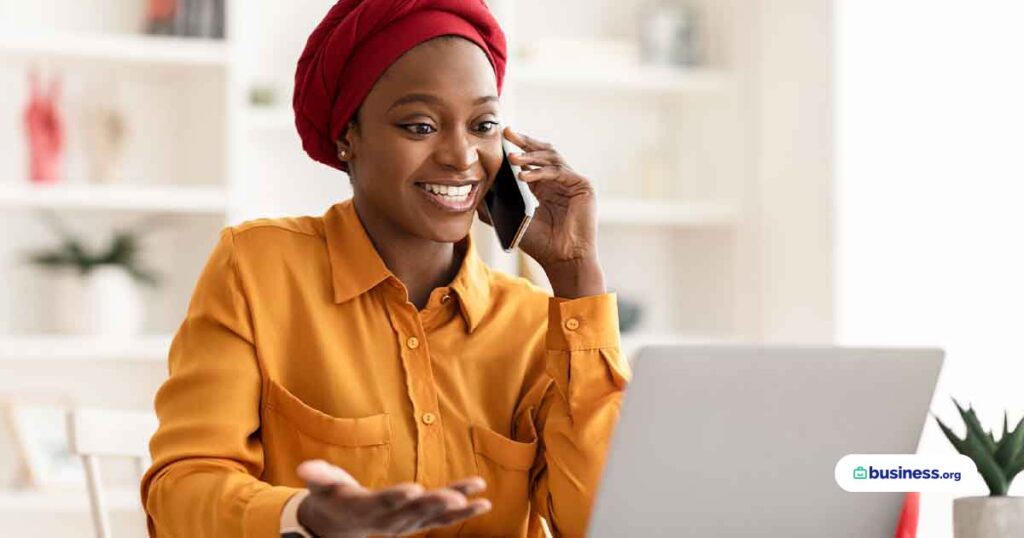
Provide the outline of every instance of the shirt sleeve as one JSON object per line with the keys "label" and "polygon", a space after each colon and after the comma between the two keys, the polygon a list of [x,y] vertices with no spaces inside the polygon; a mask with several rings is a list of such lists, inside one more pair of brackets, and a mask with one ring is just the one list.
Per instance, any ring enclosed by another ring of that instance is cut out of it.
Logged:
{"label": "shirt sleeve", "polygon": [[613,429],[617,422],[624,390],[631,376],[631,370],[620,351],[616,295],[609,293],[576,299],[550,298],[545,353],[547,380],[533,387],[542,394],[535,418],[540,434],[539,453],[530,474],[533,509],[546,519],[554,536],[584,536]]}
{"label": "shirt sleeve", "polygon": [[283,535],[287,533],[293,533],[308,538],[314,536],[311,532],[298,522],[298,508],[305,497],[309,495],[309,490],[300,490],[285,503],[281,512],[279,533]]}
{"label": "shirt sleeve", "polygon": [[262,377],[254,343],[254,332],[247,302],[237,271],[232,228],[225,228],[200,275],[188,307],[186,317],[172,341],[169,353],[169,378],[161,385],[153,401],[160,425],[149,444],[153,462],[141,481],[141,495],[150,537],[218,537],[223,536],[278,537],[282,507],[300,488],[273,486],[258,479],[263,470],[263,453],[260,435],[260,402]]}

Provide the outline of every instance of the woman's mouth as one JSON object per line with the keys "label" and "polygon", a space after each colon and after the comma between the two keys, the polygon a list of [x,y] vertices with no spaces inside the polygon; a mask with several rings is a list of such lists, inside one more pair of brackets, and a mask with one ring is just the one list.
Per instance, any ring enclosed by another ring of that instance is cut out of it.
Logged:
{"label": "woman's mouth", "polygon": [[473,209],[475,205],[476,193],[478,189],[479,181],[474,183],[456,186],[432,183],[417,183],[416,185],[422,194],[438,207],[447,212],[460,213]]}

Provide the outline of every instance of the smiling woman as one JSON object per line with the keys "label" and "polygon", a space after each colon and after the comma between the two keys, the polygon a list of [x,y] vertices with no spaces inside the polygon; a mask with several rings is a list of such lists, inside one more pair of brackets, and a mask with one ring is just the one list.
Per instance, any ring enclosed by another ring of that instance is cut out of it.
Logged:
{"label": "smiling woman", "polygon": [[[198,281],[187,314],[170,348],[170,376],[154,399],[161,425],[151,441],[153,464],[144,477],[141,490],[151,536],[275,536],[292,532],[302,535],[542,536],[541,517],[560,535],[583,535],[624,389],[632,374],[620,351],[615,295],[606,292],[596,246],[595,194],[590,181],[573,170],[551,145],[500,127],[499,100],[505,63],[505,37],[482,0],[341,0],[311,35],[297,69],[294,108],[304,149],[313,159],[349,173],[354,198],[333,204],[322,217],[259,219],[225,228]],[[478,256],[468,231],[502,162],[502,135],[524,151],[508,159],[530,169],[521,175],[541,204],[519,246],[547,271],[554,297],[522,279],[492,271]]]}

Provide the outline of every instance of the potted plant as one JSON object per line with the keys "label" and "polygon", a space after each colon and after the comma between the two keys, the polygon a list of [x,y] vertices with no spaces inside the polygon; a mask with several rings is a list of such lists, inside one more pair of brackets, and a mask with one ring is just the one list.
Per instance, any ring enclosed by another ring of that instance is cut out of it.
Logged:
{"label": "potted plant", "polygon": [[990,491],[990,496],[957,498],[954,502],[954,537],[959,538],[1007,538],[1024,536],[1024,497],[1006,496],[1013,479],[1024,469],[1024,419],[1018,422],[1015,428],[1009,430],[1008,417],[1004,412],[1004,422],[1002,436],[997,440],[992,432],[983,429],[972,407],[966,409],[953,399],[966,428],[966,437],[961,439],[937,417],[934,417],[941,430],[959,452],[973,460]]}
{"label": "potted plant", "polygon": [[62,240],[60,246],[28,254],[28,262],[49,270],[53,278],[52,283],[57,301],[52,319],[58,332],[83,333],[106,336],[128,336],[140,333],[143,319],[143,305],[137,283],[152,286],[157,285],[158,279],[153,273],[140,267],[137,235],[123,230],[116,231],[108,247],[97,252],[91,251],[80,239],[58,227]]}

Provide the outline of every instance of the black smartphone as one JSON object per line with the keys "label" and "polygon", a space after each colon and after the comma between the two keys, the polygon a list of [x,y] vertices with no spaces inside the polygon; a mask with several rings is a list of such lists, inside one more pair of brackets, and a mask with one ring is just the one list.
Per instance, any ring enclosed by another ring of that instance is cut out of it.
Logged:
{"label": "black smartphone", "polygon": [[510,252],[517,247],[530,222],[539,203],[527,184],[518,178],[522,168],[509,162],[508,154],[514,150],[511,143],[502,137],[503,161],[492,186],[485,196],[485,206],[496,234],[502,247],[506,252]]}

